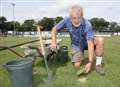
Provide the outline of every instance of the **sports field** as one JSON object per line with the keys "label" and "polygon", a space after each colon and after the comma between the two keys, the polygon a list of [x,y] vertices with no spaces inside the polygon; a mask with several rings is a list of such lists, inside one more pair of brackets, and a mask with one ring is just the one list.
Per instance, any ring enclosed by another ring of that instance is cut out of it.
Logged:
{"label": "sports field", "polygon": [[[77,81],[76,72],[76,71],[73,67],[70,61],[70,60],[66,63],[65,64],[61,64],[58,62],[54,61],[49,63],[49,65],[52,70],[55,77],[55,81],[48,86],[47,86],[42,82],[42,78],[46,76],[46,70],[45,72],[44,62],[42,58],[37,58],[37,60],[35,64],[35,67],[38,73],[35,75],[34,76],[34,87],[120,87],[120,37],[107,37],[109,38],[105,38],[105,45],[104,62],[104,66],[106,74],[105,76],[101,76],[97,74],[93,65],[93,69],[92,71],[87,77],[87,78],[86,82],[82,83]],[[25,42],[26,41],[34,40],[34,38],[29,38],[11,37],[0,37],[0,46],[9,46]],[[10,82],[8,73],[5,68],[1,67],[0,68],[0,87],[12,87]],[[10,60],[15,59],[17,59],[17,56],[9,51],[7,50],[3,51],[0,51],[0,64],[3,64]],[[64,45],[68,46],[70,51],[70,39],[68,38],[64,38],[62,42],[60,44],[61,46]],[[23,54],[23,52],[21,48],[19,47],[15,48],[14,49],[18,52],[22,54]],[[85,52],[85,56],[84,60],[86,61],[87,56]],[[34,43],[34,45],[36,44],[38,43]],[[69,55],[70,57],[70,53],[69,51]],[[95,62],[95,57],[94,60]]]}

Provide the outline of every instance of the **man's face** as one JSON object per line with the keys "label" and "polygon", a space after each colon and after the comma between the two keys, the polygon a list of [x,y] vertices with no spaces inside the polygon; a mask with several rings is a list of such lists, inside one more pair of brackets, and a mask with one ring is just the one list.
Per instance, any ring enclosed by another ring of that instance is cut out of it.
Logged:
{"label": "man's face", "polygon": [[79,25],[81,21],[81,14],[79,10],[75,9],[76,10],[72,10],[70,13],[71,20],[74,25]]}

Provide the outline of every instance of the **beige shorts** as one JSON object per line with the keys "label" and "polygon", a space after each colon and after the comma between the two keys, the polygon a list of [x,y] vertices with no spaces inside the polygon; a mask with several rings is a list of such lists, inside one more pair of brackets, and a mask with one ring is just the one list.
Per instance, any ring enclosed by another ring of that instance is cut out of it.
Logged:
{"label": "beige shorts", "polygon": [[72,63],[77,62],[81,62],[83,59],[83,54],[81,50],[79,49],[81,48],[76,48],[72,47],[71,49],[72,55],[71,61]]}

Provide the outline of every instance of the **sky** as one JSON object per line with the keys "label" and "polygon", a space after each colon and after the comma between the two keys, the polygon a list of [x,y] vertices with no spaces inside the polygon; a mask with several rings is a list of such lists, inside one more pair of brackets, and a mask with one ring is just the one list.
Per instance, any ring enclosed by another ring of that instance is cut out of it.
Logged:
{"label": "sky", "polygon": [[46,16],[49,17],[63,16],[64,17],[69,15],[68,12],[69,8],[74,5],[79,5],[83,7],[84,11],[84,17],[89,19],[95,17],[101,18],[105,18],[108,21],[115,21],[119,23],[120,23],[120,0],[0,0],[0,16],[4,16],[9,20],[7,21],[12,21],[13,19],[13,8],[11,4],[11,3],[15,3],[15,20],[21,22],[22,22],[27,19],[40,19]]}

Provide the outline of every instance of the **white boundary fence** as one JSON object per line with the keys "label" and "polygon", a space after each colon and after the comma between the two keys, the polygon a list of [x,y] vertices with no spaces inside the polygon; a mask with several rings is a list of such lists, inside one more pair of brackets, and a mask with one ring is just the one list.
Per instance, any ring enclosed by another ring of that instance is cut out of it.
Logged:
{"label": "white boundary fence", "polygon": [[[37,37],[37,32],[17,32],[17,36],[20,37]],[[116,33],[106,32],[108,33],[102,32],[95,32],[94,35],[97,36],[110,37],[113,35],[114,36],[120,36],[120,32]],[[60,32],[60,34],[59,32],[57,36],[60,37],[70,37],[68,32]],[[42,36],[45,37],[51,37],[51,31],[42,31]],[[12,35],[14,33],[12,31],[8,31],[8,35]]]}

